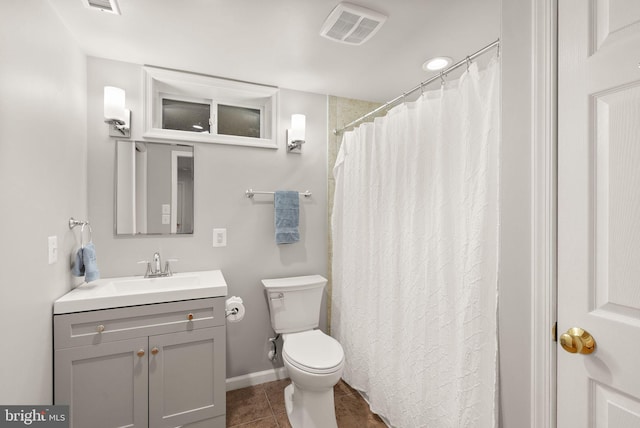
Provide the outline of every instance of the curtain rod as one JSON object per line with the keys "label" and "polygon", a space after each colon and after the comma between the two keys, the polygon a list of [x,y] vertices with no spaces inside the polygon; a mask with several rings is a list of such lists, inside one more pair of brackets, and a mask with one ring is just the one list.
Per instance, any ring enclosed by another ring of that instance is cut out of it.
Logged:
{"label": "curtain rod", "polygon": [[442,79],[450,72],[465,64],[489,50],[500,45],[500,39],[498,39],[479,50],[438,73],[437,75],[422,82],[418,85],[410,90],[389,101],[377,108],[355,120],[340,129],[334,129],[333,131],[334,135],[337,135],[345,131],[345,130],[374,115],[382,110],[384,110],[402,100],[412,93],[437,80]]}

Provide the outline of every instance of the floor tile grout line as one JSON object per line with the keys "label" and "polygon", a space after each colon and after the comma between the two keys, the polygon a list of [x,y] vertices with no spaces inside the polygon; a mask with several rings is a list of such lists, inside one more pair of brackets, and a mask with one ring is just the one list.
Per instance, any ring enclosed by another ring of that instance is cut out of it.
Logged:
{"label": "floor tile grout line", "polygon": [[278,419],[268,394],[267,395],[266,387],[264,391],[272,414],[272,416],[276,423],[276,427],[280,428],[280,422],[279,424]]}
{"label": "floor tile grout line", "polygon": [[273,417],[275,417],[275,413],[272,405],[268,395],[266,389],[264,390],[265,398],[266,400],[270,410]]}

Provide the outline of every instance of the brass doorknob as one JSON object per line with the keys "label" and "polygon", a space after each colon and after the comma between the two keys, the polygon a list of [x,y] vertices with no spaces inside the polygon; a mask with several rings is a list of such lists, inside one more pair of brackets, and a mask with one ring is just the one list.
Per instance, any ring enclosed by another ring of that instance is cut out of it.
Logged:
{"label": "brass doorknob", "polygon": [[138,351],[137,352],[138,357],[143,357],[145,355],[145,351],[142,349],[141,349]]}
{"label": "brass doorknob", "polygon": [[564,350],[571,353],[590,354],[596,349],[596,342],[589,332],[577,327],[571,328],[560,336],[560,343]]}
{"label": "brass doorknob", "polygon": [[157,355],[159,351],[160,350],[156,347],[153,347],[151,351],[152,355]]}

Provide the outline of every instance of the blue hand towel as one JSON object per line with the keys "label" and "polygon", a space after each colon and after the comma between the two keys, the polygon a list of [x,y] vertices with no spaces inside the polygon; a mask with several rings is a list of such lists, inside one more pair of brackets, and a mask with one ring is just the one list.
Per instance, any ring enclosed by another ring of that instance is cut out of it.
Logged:
{"label": "blue hand towel", "polygon": [[96,280],[100,278],[100,276],[97,264],[95,247],[93,243],[91,242],[85,245],[82,251],[82,259],[84,264],[85,272],[85,281],[90,282]]}
{"label": "blue hand towel", "polygon": [[73,276],[80,277],[85,275],[85,268],[83,260],[83,251],[82,247],[77,250],[73,264],[71,272]]}
{"label": "blue hand towel", "polygon": [[295,191],[276,191],[274,195],[274,202],[275,234],[276,244],[287,244],[299,241],[300,237],[298,228],[299,224],[299,193]]}

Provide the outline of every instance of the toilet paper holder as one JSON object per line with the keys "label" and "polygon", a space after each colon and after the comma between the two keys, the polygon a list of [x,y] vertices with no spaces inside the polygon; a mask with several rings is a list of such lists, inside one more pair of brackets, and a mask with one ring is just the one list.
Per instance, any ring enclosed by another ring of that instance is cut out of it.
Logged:
{"label": "toilet paper holder", "polygon": [[225,305],[225,317],[227,320],[227,322],[237,322],[241,321],[244,317],[245,313],[245,309],[241,298],[236,296],[232,296],[226,300]]}

